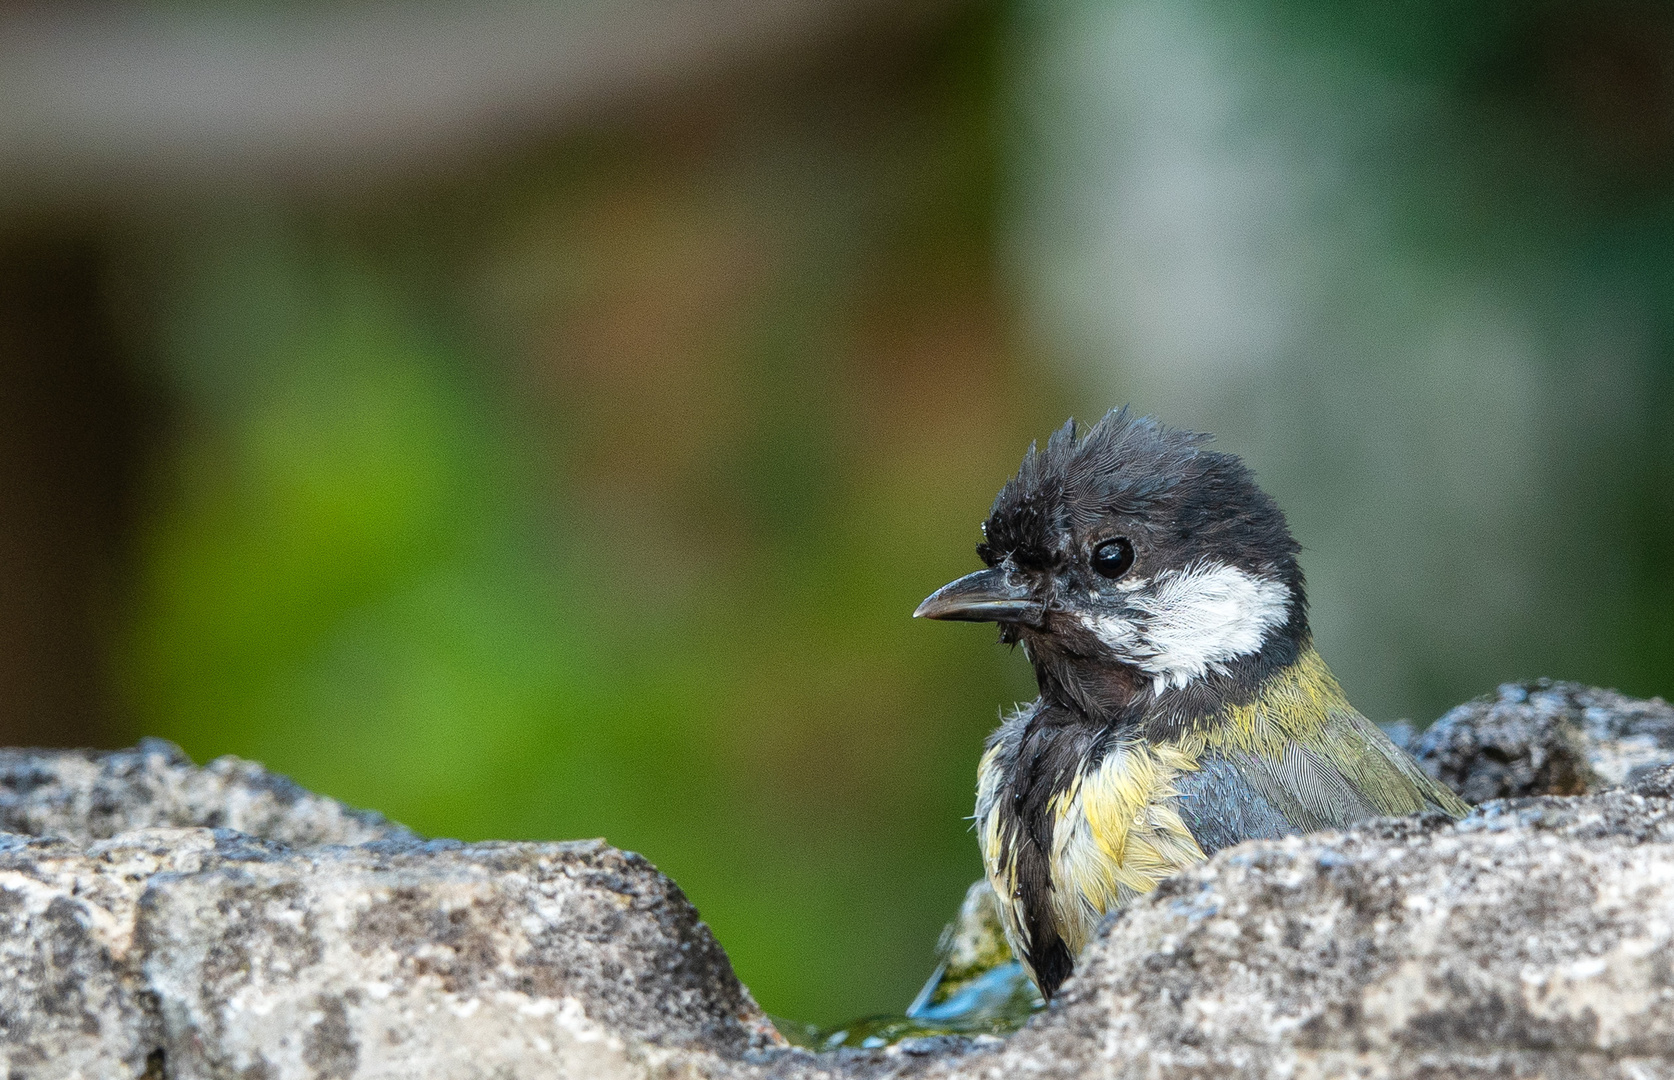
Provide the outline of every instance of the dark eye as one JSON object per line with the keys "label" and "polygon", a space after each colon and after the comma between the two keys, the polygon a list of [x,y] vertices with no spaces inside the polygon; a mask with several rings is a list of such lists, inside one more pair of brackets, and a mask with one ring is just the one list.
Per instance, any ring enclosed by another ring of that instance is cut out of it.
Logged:
{"label": "dark eye", "polygon": [[1113,579],[1120,577],[1130,569],[1134,561],[1134,551],[1131,543],[1126,538],[1117,538],[1101,543],[1094,551],[1091,562],[1093,569],[1102,576]]}

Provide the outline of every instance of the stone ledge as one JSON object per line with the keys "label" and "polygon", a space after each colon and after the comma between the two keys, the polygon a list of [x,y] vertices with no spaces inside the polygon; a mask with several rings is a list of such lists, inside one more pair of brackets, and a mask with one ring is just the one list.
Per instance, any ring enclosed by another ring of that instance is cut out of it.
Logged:
{"label": "stone ledge", "polygon": [[[199,770],[166,743],[112,753],[0,751],[0,891],[0,1075],[17,1078],[664,1077],[845,1080],[864,1077],[1365,1077],[1674,1076],[1674,768],[1657,766],[1668,709],[1560,683],[1471,705],[1436,734],[1426,764],[1455,780],[1535,790],[1584,782],[1591,794],[1492,800],[1461,822],[1426,816],[1227,849],[1108,919],[1060,999],[1011,1039],[918,1039],[884,1050],[817,1055],[783,1046],[684,895],[644,860],[596,841],[546,844],[421,841],[402,827],[312,794],[252,764],[225,758]],[[1544,767],[1564,752],[1587,769]],[[1613,768],[1632,782],[1604,791]]]}
{"label": "stone ledge", "polygon": [[550,1076],[556,1063],[578,1075],[639,1075],[682,1054],[742,1060],[780,1043],[685,896],[644,860],[597,842],[471,845],[404,840],[298,850],[227,830],[156,828],[82,845],[62,840],[9,837],[0,850],[0,1071],[6,1076],[188,1076]]}
{"label": "stone ledge", "polygon": [[132,830],[159,827],[226,828],[289,845],[348,844],[377,840],[416,839],[416,834],[374,812],[351,809],[332,799],[309,792],[289,779],[252,762],[224,756],[199,769],[177,746],[159,739],[146,739],[133,749],[114,751],[0,749],[0,831],[89,842]]}

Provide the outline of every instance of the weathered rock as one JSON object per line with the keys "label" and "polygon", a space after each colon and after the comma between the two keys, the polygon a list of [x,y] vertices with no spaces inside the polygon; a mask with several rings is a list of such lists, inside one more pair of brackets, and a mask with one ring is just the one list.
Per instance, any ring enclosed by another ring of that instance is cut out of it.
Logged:
{"label": "weathered rock", "polygon": [[1448,712],[1421,735],[1409,749],[1431,774],[1470,802],[1538,795],[1575,795],[1629,783],[1649,770],[1674,762],[1674,708],[1659,699],[1641,701],[1613,692],[1572,683],[1541,680],[1501,685],[1495,696],[1466,703]]}
{"label": "weathered rock", "polygon": [[157,1017],[131,964],[137,905],[145,882],[155,872],[194,866],[199,854],[188,845],[145,852],[91,850],[63,841],[0,836],[0,1074],[9,1077],[111,1077],[140,1075],[159,1039]]}
{"label": "weathered rock", "polygon": [[655,1050],[693,1050],[738,1057],[775,1043],[770,1028],[684,895],[643,860],[595,841],[569,844],[388,844],[296,854],[255,846],[218,852],[201,870],[149,890],[142,903],[143,976],[160,1004],[173,1076],[243,1075],[255,1067],[266,1077],[548,1075],[557,1063],[574,1076],[632,1074],[657,1061]]}
{"label": "weathered rock", "polygon": [[[684,895],[644,860],[596,841],[550,844],[475,844],[419,840],[406,829],[309,793],[249,763],[225,758],[200,771],[169,745],[155,742],[114,754],[0,751],[0,812],[7,827],[58,836],[0,835],[0,1077],[430,1077],[639,1076],[713,1059],[740,1061],[781,1043]],[[194,823],[235,823],[250,832],[189,826]]]}
{"label": "weathered rock", "polygon": [[0,1073],[9,1077],[165,1075],[175,1077],[641,1076],[682,1053],[742,1059],[779,1041],[680,890],[641,859],[597,843],[471,845],[399,841],[298,851],[224,830],[153,828],[80,848],[61,840],[17,841],[0,850],[0,964],[7,978],[0,986]]}
{"label": "weathered rock", "polygon": [[[711,1080],[1060,1077],[1674,1077],[1674,768],[1640,769],[1629,786],[1582,796],[1493,800],[1460,822],[1434,817],[1373,822],[1348,831],[1235,846],[1110,917],[1057,1001],[1011,1039],[919,1038],[885,1050],[814,1054],[782,1046],[681,892],[641,859],[600,844],[468,844],[420,841],[232,761],[197,771],[162,748],[120,754],[0,756],[0,775],[45,780],[0,783],[4,819],[76,838],[0,837],[0,1076],[41,1077],[705,1077]],[[1591,729],[1640,740],[1664,710],[1560,689]],[[180,823],[237,820],[291,843]],[[331,844],[358,829],[382,831],[366,843]],[[118,823],[149,826],[104,837]]]}
{"label": "weathered rock", "polygon": [[255,763],[226,756],[198,769],[177,746],[159,739],[146,739],[133,749],[107,752],[78,750],[0,750],[0,831],[89,842],[137,829],[160,827],[226,828],[291,845],[354,843],[385,839],[414,839],[414,833],[374,812],[351,809],[334,800],[314,794]]}

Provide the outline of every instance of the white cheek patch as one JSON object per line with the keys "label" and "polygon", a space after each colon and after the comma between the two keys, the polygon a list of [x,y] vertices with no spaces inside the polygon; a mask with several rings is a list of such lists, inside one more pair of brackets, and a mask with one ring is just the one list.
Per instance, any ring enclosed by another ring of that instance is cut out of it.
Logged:
{"label": "white cheek patch", "polygon": [[1139,613],[1132,620],[1106,616],[1089,621],[1089,627],[1111,650],[1152,675],[1158,693],[1170,686],[1181,687],[1211,671],[1223,671],[1227,661],[1258,651],[1269,632],[1287,622],[1291,600],[1288,588],[1281,582],[1257,576],[1220,562],[1202,562],[1186,569],[1159,574],[1154,590],[1133,596],[1128,604]]}
{"label": "white cheek patch", "polygon": [[1134,621],[1108,616],[1084,617],[1083,622],[1103,643],[1124,659],[1132,660],[1143,645],[1138,624]]}

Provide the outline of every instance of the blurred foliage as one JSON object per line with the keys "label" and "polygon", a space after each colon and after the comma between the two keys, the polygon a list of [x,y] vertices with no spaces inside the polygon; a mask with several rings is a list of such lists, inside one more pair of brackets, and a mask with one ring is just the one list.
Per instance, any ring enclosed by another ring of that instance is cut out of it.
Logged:
{"label": "blurred foliage", "polygon": [[1026,673],[984,633],[912,624],[915,602],[973,564],[977,520],[1029,437],[1060,411],[1050,384],[1027,381],[1009,349],[989,267],[995,147],[989,117],[993,24],[981,14],[917,55],[878,57],[836,94],[791,83],[780,96],[704,99],[664,128],[603,128],[516,165],[382,205],[219,207],[174,219],[134,242],[125,268],[150,319],[154,368],[179,403],[173,448],[160,467],[125,675],[140,729],[177,740],[199,760],[227,752],[260,759],[314,789],[385,812],[425,833],[474,838],[602,837],[650,857],[691,895],[766,1008],[815,1021],[903,1007],[934,964],[935,933],[980,868],[966,825],[979,746],[1000,705],[1032,694]]}
{"label": "blurred foliage", "polygon": [[1022,198],[1006,220],[1034,329],[1090,389],[1217,435],[1218,445],[1243,455],[1284,508],[1303,547],[1317,640],[1358,706],[1377,719],[1428,719],[1497,682],[1546,674],[1658,695],[1674,686],[1674,260],[1674,12],[1668,5],[1555,0],[1524,4],[1271,0],[1229,7],[1186,0],[1075,0],[1018,6],[1028,48],[1011,99],[1022,138],[1010,157]]}
{"label": "blurred foliage", "polygon": [[[1674,261],[1667,255],[1674,242],[1674,6],[1633,0],[1381,4],[1272,0],[1260,16],[1293,57],[1304,50],[1353,58],[1366,82],[1386,79],[1420,107],[1391,109],[1356,135],[1355,185],[1371,189],[1400,243],[1436,263],[1480,276],[1535,309],[1554,416],[1528,478],[1532,500],[1541,503],[1544,531],[1527,542],[1551,549],[1536,561],[1563,607],[1538,613],[1554,632],[1510,635],[1524,663],[1646,696],[1674,692]],[[1456,675],[1435,689],[1438,709],[1460,694]]]}
{"label": "blurred foliage", "polygon": [[[1674,118],[1669,17],[1661,7],[1272,1],[1230,9],[1171,0],[975,8],[916,45],[856,49],[623,108],[554,146],[369,195],[244,196],[177,209],[132,229],[113,271],[156,387],[175,406],[170,440],[154,471],[123,675],[135,731],[177,739],[197,759],[239,753],[432,835],[552,839],[599,835],[650,857],[691,895],[765,1008],[811,1025],[902,1009],[934,965],[936,932],[979,871],[966,826],[979,748],[1000,706],[1034,694],[1026,669],[982,628],[912,625],[917,600],[973,565],[978,520],[1031,437],[1123,401],[1223,430],[1291,510],[1306,544],[1327,655],[1377,719],[1429,715],[1503,677],[1548,674],[1667,694],[1674,650],[1674,260]],[[1546,381],[1527,393],[1492,333],[1441,334],[1503,300],[1514,316],[1532,310]],[[1314,290],[1279,363],[1241,366],[1294,279]],[[1094,284],[1063,274],[1030,299],[1018,283],[1031,244],[1064,261],[1086,246]],[[1116,140],[1075,110],[1168,81],[1168,109],[1114,113]],[[1182,327],[1233,355],[1224,370],[1136,347]],[[1597,327],[1627,340],[1607,393],[1584,386]],[[1055,152],[1096,177],[1091,198],[1042,178]],[[1044,333],[1062,296],[1091,312],[1074,336]]]}

